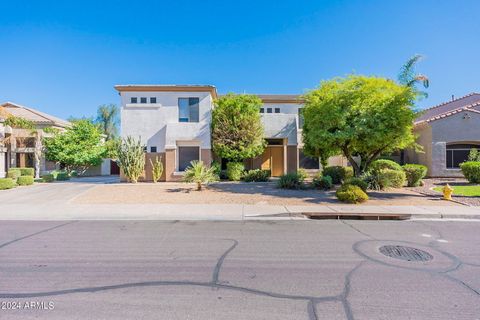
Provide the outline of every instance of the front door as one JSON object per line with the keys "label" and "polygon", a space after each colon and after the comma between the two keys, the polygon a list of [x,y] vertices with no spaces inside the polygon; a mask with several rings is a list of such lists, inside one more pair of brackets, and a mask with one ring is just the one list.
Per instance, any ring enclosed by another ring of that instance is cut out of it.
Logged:
{"label": "front door", "polygon": [[271,170],[271,176],[276,177],[280,176],[284,174],[284,170],[283,166],[284,162],[284,157],[283,146],[267,146],[262,156],[262,161],[261,170]]}

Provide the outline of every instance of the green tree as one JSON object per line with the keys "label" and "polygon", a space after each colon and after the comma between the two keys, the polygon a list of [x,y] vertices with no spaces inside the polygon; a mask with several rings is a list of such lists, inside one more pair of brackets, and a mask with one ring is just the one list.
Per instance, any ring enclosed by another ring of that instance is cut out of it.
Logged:
{"label": "green tree", "polygon": [[423,59],[423,56],[419,54],[416,54],[409,59],[402,67],[398,76],[398,81],[400,84],[411,88],[421,97],[428,98],[428,93],[424,91],[418,90],[417,85],[421,85],[425,88],[429,88],[429,78],[425,75],[416,72],[415,67],[418,62]]}
{"label": "green tree", "polygon": [[97,115],[96,122],[100,127],[102,131],[102,133],[106,135],[106,141],[110,140],[116,137],[118,132],[119,115],[119,111],[118,107],[114,104],[105,104],[98,107],[97,111]]}
{"label": "green tree", "polygon": [[215,101],[215,107],[212,112],[212,122],[211,126],[213,150],[219,157],[226,159],[232,162],[241,162],[246,159],[255,157],[263,153],[265,147],[264,132],[259,110],[262,105],[262,101],[255,95],[243,95],[228,94]]}
{"label": "green tree", "polygon": [[339,78],[322,82],[318,88],[309,92],[305,96],[303,139],[306,149],[312,152],[318,152],[320,156],[326,155],[341,154],[349,160],[357,176],[366,171],[371,163],[382,154],[387,154],[397,150],[416,145],[412,130],[415,113],[412,107],[416,94],[410,87],[399,85],[393,81],[383,78],[351,75],[345,78]]}
{"label": "green tree", "polygon": [[90,121],[86,120],[80,120],[73,122],[71,127],[67,128],[64,132],[55,131],[51,137],[44,137],[43,142],[46,152],[46,159],[52,161],[63,164],[68,172],[75,170],[80,174],[84,173],[90,166],[95,166],[100,165],[105,154],[105,148],[100,130]]}

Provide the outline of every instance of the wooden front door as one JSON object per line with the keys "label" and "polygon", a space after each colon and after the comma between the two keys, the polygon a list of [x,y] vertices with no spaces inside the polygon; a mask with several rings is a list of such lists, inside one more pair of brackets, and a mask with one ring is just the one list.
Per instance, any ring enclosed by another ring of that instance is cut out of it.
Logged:
{"label": "wooden front door", "polygon": [[280,176],[284,174],[284,153],[283,146],[272,146],[266,148],[262,156],[262,161],[261,170],[271,170],[271,176],[276,177]]}

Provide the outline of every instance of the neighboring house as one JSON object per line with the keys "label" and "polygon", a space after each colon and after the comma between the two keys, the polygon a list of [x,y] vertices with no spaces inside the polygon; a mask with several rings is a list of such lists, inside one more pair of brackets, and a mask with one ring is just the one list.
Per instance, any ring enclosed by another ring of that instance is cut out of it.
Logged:
{"label": "neighboring house", "polygon": [[[16,167],[30,167],[35,168],[35,152],[42,149],[41,138],[50,135],[42,130],[49,127],[58,129],[62,131],[71,125],[70,122],[39,111],[34,109],[10,102],[0,104],[1,113],[0,114],[0,178],[5,176],[9,168]],[[28,120],[34,123],[35,130],[12,128],[4,124],[4,119],[10,115]],[[104,159],[101,165],[89,168],[84,174],[85,176],[100,175],[110,175],[111,171],[111,163],[110,159]],[[40,155],[39,169],[38,176],[60,168],[56,163],[46,160],[43,152],[38,152]],[[38,132],[40,139],[33,135],[32,131]]]}
{"label": "neighboring house", "polygon": [[415,132],[418,136],[417,142],[424,147],[424,153],[416,153],[412,150],[408,150],[405,155],[405,162],[410,163],[418,163],[426,165],[429,168],[428,175],[432,177],[461,177],[462,174],[459,168],[459,164],[467,160],[468,154],[472,148],[480,148],[480,93],[472,93],[463,97],[439,105],[425,110],[415,121]]}
{"label": "neighboring house", "polygon": [[[36,130],[42,135],[46,135],[42,130],[48,127],[52,127],[63,130],[70,125],[69,122],[44,113],[34,109],[10,102],[7,102],[0,105],[4,113],[0,117],[0,177],[4,177],[10,167],[31,167],[35,168],[35,150],[42,147],[37,145],[38,141],[32,134],[32,130],[14,128],[4,125],[4,118],[10,115],[28,120],[34,123]],[[40,173],[55,169],[57,164],[45,160],[43,154],[40,158]]]}
{"label": "neighboring house", "polygon": [[[218,96],[215,87],[210,85],[118,85],[114,88],[119,91],[121,99],[121,137],[131,136],[135,138],[139,138],[146,147],[146,166],[144,174],[146,180],[151,180],[151,171],[149,159],[156,157],[161,157],[165,168],[161,181],[172,181],[179,180],[192,160],[202,160],[209,166],[213,159],[220,160],[212,152],[210,131],[211,113],[215,100]],[[319,170],[319,161],[305,156],[302,151],[301,133],[302,119],[300,115],[303,102],[299,95],[258,95],[264,104],[259,110],[261,114],[265,130],[265,138],[268,144],[264,153],[259,157],[245,161],[247,169],[259,168],[271,170],[273,176],[279,176],[288,172],[293,172],[300,168]],[[340,157],[330,158],[330,164],[346,165],[346,162]]]}

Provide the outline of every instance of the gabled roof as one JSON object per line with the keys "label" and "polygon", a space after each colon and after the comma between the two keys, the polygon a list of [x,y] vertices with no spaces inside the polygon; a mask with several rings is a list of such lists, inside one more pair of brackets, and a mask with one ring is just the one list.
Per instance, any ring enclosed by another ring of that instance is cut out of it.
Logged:
{"label": "gabled roof", "polygon": [[480,93],[471,93],[467,95],[453,100],[427,109],[423,111],[421,115],[415,120],[415,124],[427,123],[433,121],[444,118],[463,111],[470,111],[480,113]]}
{"label": "gabled roof", "polygon": [[0,107],[3,107],[7,113],[12,115],[16,117],[20,117],[33,122],[39,125],[47,125],[60,127],[65,128],[70,126],[70,122],[28,107],[23,106],[12,102],[6,102],[0,105]]}

